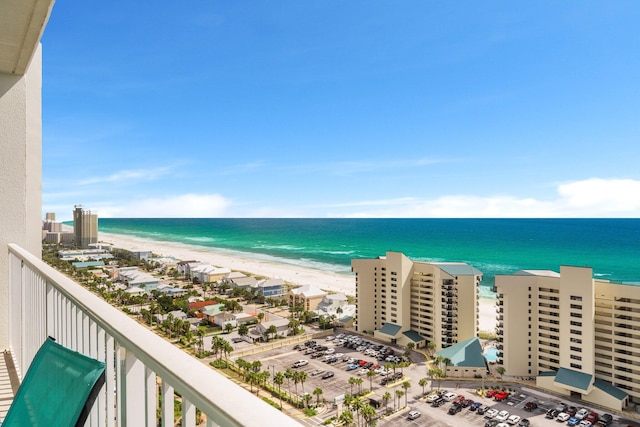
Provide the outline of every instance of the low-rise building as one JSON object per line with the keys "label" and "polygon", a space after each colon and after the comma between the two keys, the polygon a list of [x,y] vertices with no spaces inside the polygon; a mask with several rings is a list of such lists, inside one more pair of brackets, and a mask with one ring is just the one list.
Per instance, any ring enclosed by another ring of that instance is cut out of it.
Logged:
{"label": "low-rise building", "polygon": [[274,279],[267,279],[261,280],[255,283],[252,287],[257,290],[259,294],[263,295],[266,298],[280,298],[286,295],[285,289],[286,291],[285,283],[283,279],[276,278]]}
{"label": "low-rise building", "polygon": [[306,285],[296,288],[290,289],[288,293],[290,307],[301,306],[304,310],[309,311],[317,310],[318,306],[327,294],[326,292],[312,285]]}
{"label": "low-rise building", "polygon": [[150,292],[158,287],[159,283],[159,279],[145,272],[141,271],[136,267],[124,267],[118,269],[118,276],[117,280],[125,284],[129,287],[140,287],[145,289],[145,291]]}

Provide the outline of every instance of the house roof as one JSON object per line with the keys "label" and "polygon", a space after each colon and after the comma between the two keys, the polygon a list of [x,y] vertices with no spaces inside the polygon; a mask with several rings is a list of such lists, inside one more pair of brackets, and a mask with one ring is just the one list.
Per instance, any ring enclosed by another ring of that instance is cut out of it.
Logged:
{"label": "house roof", "polygon": [[379,331],[380,332],[385,334],[391,336],[395,337],[400,330],[402,326],[390,323],[385,323]]}
{"label": "house roof", "polygon": [[200,309],[200,312],[208,316],[214,316],[224,311],[224,304],[214,304],[216,305],[211,305],[205,306]]}
{"label": "house roof", "polygon": [[476,336],[443,349],[436,353],[437,356],[441,356],[450,360],[452,366],[471,367],[486,367],[486,360],[483,355],[483,350],[479,340]]}
{"label": "house roof", "polygon": [[582,372],[567,368],[560,368],[556,373],[554,381],[556,383],[572,387],[581,390],[588,391],[592,383],[594,377],[593,375]]}
{"label": "house roof", "polygon": [[305,285],[298,288],[292,289],[289,291],[296,295],[301,295],[307,298],[321,296],[325,296],[327,293],[318,288],[314,286],[310,285]]}
{"label": "house roof", "polygon": [[197,310],[203,307],[211,305],[215,305],[219,303],[218,302],[214,300],[208,300],[206,301],[201,301],[193,302],[189,303],[189,308],[193,310]]}

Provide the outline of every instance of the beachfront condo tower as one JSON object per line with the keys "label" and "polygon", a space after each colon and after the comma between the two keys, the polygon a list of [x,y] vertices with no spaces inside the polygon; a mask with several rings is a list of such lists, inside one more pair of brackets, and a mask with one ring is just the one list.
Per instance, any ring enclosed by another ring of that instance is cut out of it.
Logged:
{"label": "beachfront condo tower", "polygon": [[426,346],[430,342],[434,342],[436,351],[476,336],[478,331],[478,290],[483,273],[468,264],[459,262],[423,262],[413,261],[400,252],[387,252],[386,255],[371,259],[352,259],[352,270],[356,275],[356,296],[357,300],[356,331],[363,333],[373,333],[375,337],[383,341],[404,345],[412,343],[418,348]]}
{"label": "beachfront condo tower", "polygon": [[76,205],[73,212],[75,242],[78,247],[83,248],[88,248],[90,244],[98,242],[98,218],[97,214],[93,214],[90,210],[84,210],[82,206]]}
{"label": "beachfront condo tower", "polygon": [[562,395],[570,396],[614,409],[622,409],[630,400],[640,402],[640,300],[640,287],[634,285],[616,284],[603,280],[593,280],[591,267],[560,266],[560,273],[552,271],[523,270],[510,275],[496,275],[498,349],[502,352],[499,361],[505,369],[505,375],[520,377],[535,377],[538,386]]}

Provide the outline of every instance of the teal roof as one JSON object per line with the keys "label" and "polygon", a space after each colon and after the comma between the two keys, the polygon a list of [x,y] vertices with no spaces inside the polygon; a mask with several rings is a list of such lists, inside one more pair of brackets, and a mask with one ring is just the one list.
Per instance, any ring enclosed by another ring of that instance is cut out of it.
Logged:
{"label": "teal roof", "polygon": [[560,368],[557,372],[555,377],[554,382],[565,385],[582,390],[587,391],[591,385],[593,379],[593,375],[570,369],[566,368]]}
{"label": "teal roof", "polygon": [[214,304],[216,305],[211,305],[203,307],[201,311],[204,314],[208,316],[214,316],[224,311],[224,304]]}
{"label": "teal roof", "polygon": [[483,350],[478,337],[474,337],[443,349],[437,352],[435,356],[441,356],[450,360],[451,362],[450,366],[473,367],[486,367],[486,361],[483,355]]}
{"label": "teal roof", "polygon": [[620,389],[612,384],[606,381],[596,378],[594,385],[595,387],[612,396],[619,400],[623,400],[627,398],[628,394],[624,391]]}
{"label": "teal roof", "polygon": [[424,338],[416,332],[412,330],[408,330],[410,331],[406,331],[402,333],[413,342],[418,342],[423,341],[426,339]]}
{"label": "teal roof", "polygon": [[556,373],[556,371],[547,371],[543,372],[541,372],[537,375],[539,376],[544,377],[555,377]]}
{"label": "teal roof", "polygon": [[380,332],[390,336],[394,336],[395,337],[400,330],[402,326],[390,323],[385,323],[379,331]]}
{"label": "teal roof", "polygon": [[452,276],[477,275],[482,275],[482,272],[470,265],[465,263],[434,263],[436,266],[447,273]]}
{"label": "teal roof", "polygon": [[106,264],[102,261],[85,261],[83,262],[73,262],[72,265],[77,268],[83,268],[94,267],[103,266]]}

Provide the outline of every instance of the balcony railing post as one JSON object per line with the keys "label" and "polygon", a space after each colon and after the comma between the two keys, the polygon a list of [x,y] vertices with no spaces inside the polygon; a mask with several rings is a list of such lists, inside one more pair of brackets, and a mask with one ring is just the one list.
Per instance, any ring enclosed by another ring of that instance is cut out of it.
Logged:
{"label": "balcony railing post", "polygon": [[121,369],[122,378],[121,379],[123,396],[121,400],[123,419],[127,421],[123,423],[123,427],[146,426],[146,405],[143,403],[146,401],[145,384],[145,366],[133,353],[124,349],[120,350],[124,352],[124,357],[122,361],[123,365]]}
{"label": "balcony railing post", "polygon": [[145,369],[146,385],[146,409],[147,415],[146,415],[148,427],[156,427],[156,414],[158,402],[157,390],[156,377],[155,373],[151,369]]}
{"label": "balcony railing post", "polygon": [[162,382],[162,402],[161,406],[162,414],[162,427],[173,427],[174,423],[174,389],[167,381],[163,379]]}

